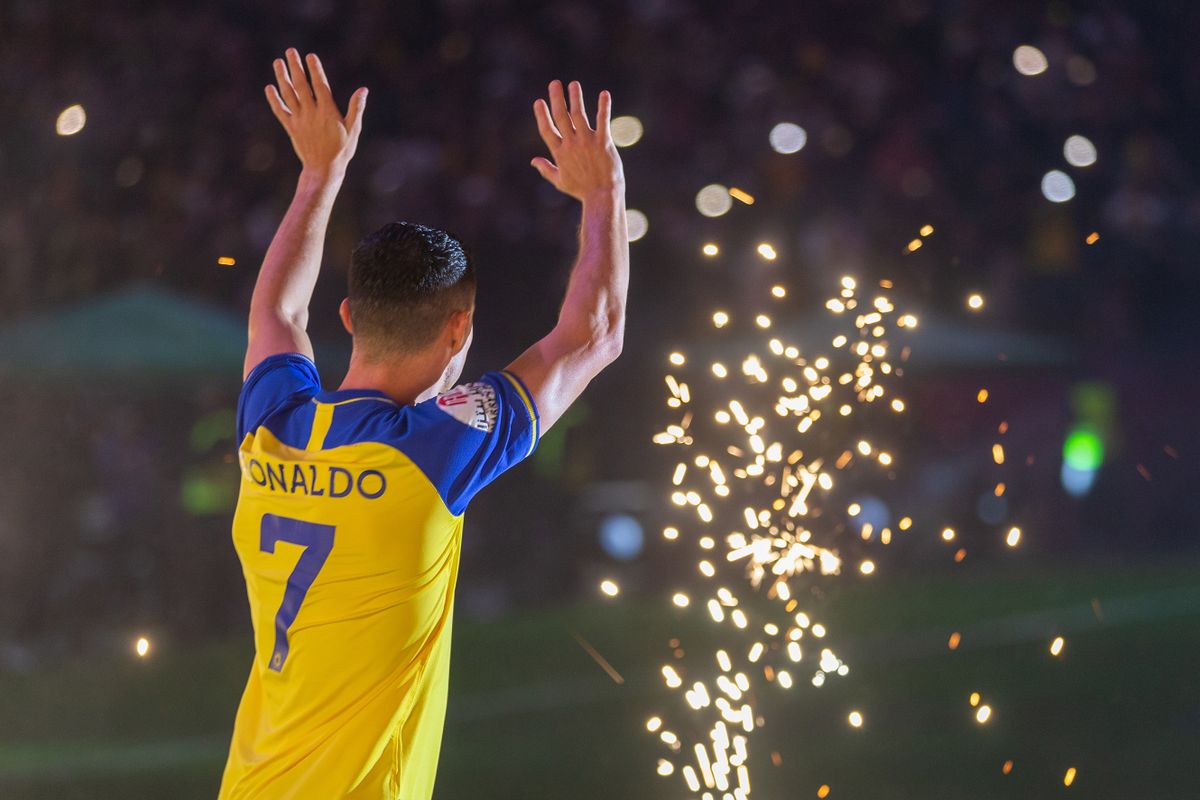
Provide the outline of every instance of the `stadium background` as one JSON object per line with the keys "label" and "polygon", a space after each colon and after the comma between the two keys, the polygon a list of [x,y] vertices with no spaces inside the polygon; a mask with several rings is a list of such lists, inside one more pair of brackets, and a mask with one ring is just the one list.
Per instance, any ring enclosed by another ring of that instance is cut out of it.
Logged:
{"label": "stadium background", "polygon": [[[676,623],[661,601],[661,578],[680,569],[657,541],[669,462],[649,441],[660,422],[662,358],[703,331],[714,303],[742,304],[775,273],[816,308],[840,274],[893,275],[910,286],[929,330],[912,367],[905,495],[930,519],[984,527],[991,432],[975,391],[1015,427],[1008,447],[1037,456],[1007,494],[1029,537],[1019,556],[981,546],[956,565],[933,536],[890,555],[883,575],[837,583],[824,600],[856,667],[850,682],[794,695],[771,724],[784,763],[761,777],[762,796],[813,796],[826,783],[841,797],[1190,796],[1200,729],[1197,533],[1197,244],[1200,222],[1196,153],[1200,58],[1187,42],[1200,10],[1185,2],[689,2],[193,3],[25,2],[0,3],[0,401],[0,794],[6,797],[212,797],[250,651],[243,588],[227,530],[237,478],[230,459],[244,315],[257,266],[291,192],[295,159],[261,97],[272,57],[288,45],[321,53],[340,99],[361,83],[372,90],[362,143],[335,212],[311,320],[323,375],[335,382],[348,354],[336,317],[350,248],[361,233],[394,218],[448,227],[472,246],[480,271],[478,330],[468,373],[502,366],[552,324],[575,243],[576,208],[541,184],[527,160],[541,150],[529,106],[552,76],[613,90],[617,114],[638,116],[646,132],[624,151],[630,206],[645,212],[650,228],[632,247],[634,274],[625,354],[541,446],[535,460],[482,495],[468,516],[440,797],[664,797],[641,719],[657,692],[653,666]],[[1074,430],[1094,431],[1106,447],[1088,489],[1076,497],[1062,483],[1064,444]],[[711,182],[740,186],[757,201],[713,220],[698,214],[693,196]],[[599,534],[617,515],[633,516],[646,541],[629,563],[616,559]],[[998,720],[984,730],[962,713],[962,695],[981,682],[996,688]],[[808,143],[795,154],[773,152],[767,134],[781,120],[804,126]],[[1051,203],[1038,187],[1048,169],[1068,170],[1077,190],[1070,202]],[[1021,43],[1040,47],[1051,66],[1036,78],[1015,71],[1011,54]],[[1086,169],[1064,164],[1063,140],[1084,133],[1100,154]],[[601,575],[622,574],[626,604],[606,605],[595,586]],[[1045,659],[1047,619],[1068,633],[1068,659]],[[56,135],[56,119],[73,103],[86,109],[86,124],[71,136]],[[862,732],[844,725],[846,704],[871,702],[874,716]],[[576,642],[586,639],[628,679],[616,686]],[[947,630],[978,631],[973,647],[947,652]],[[937,229],[916,254],[903,247],[925,223]],[[753,251],[766,239],[781,255],[768,266]],[[1080,769],[1071,791],[1062,787],[1060,764]],[[987,299],[982,315],[963,306],[970,291]],[[720,258],[701,255],[707,240],[721,241]]]}

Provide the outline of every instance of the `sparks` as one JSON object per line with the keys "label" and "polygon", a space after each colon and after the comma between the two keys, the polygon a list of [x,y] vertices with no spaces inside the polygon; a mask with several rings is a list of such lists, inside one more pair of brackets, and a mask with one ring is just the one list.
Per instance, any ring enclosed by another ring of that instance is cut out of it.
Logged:
{"label": "sparks", "polygon": [[[708,789],[746,800],[750,786],[749,749],[753,734],[764,724],[757,704],[766,690],[792,691],[804,681],[818,687],[848,674],[851,668],[834,651],[831,632],[798,608],[800,593],[795,581],[808,574],[832,576],[851,570],[868,577],[880,570],[877,561],[857,553],[845,565],[837,544],[844,526],[859,532],[863,541],[885,545],[892,541],[893,527],[864,521],[862,504],[834,501],[832,493],[839,484],[852,486],[856,470],[891,470],[902,460],[882,446],[874,419],[891,420],[907,406],[895,390],[899,370],[893,367],[891,336],[916,328],[917,320],[876,288],[864,298],[854,277],[845,276],[826,305],[842,329],[830,338],[833,350],[808,352],[775,331],[771,317],[754,309],[737,312],[752,320],[763,340],[725,361],[691,365],[681,352],[668,354],[667,406],[674,419],[652,438],[657,444],[688,448],[672,462],[667,497],[687,522],[663,530],[668,543],[687,538],[696,546],[694,585],[668,594],[674,608],[703,618],[734,636],[712,654],[719,672],[711,678],[712,662],[694,669],[676,639],[670,642],[675,661],[660,667],[666,688],[676,691],[691,721],[672,730],[650,730],[669,750],[670,773],[696,793]],[[712,311],[713,330],[731,325],[730,310]],[[774,247],[762,242],[757,253],[768,261],[778,257]],[[846,717],[853,728],[864,726],[863,712],[854,709]],[[784,284],[770,287],[770,297],[779,300],[789,296]],[[830,442],[826,429],[834,419],[844,432]],[[903,517],[897,525],[900,532],[912,528],[912,517]],[[879,288],[892,289],[892,281],[879,281]],[[763,602],[743,597],[747,590]]]}
{"label": "sparks", "polygon": [[730,187],[729,192],[730,196],[739,201],[747,205],[753,205],[755,201],[754,197],[748,193],[736,187]]}

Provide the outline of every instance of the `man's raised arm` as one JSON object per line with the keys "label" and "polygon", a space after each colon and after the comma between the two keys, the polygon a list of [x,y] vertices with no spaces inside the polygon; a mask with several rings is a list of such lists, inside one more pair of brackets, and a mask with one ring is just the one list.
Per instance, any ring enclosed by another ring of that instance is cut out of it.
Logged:
{"label": "man's raised arm", "polygon": [[273,64],[278,85],[267,85],[266,97],[275,115],[285,129],[303,166],[295,195],[266,254],[254,290],[249,318],[249,340],[244,366],[244,379],[264,358],[277,353],[297,352],[312,357],[312,347],[306,332],[308,309],[321,264],[326,227],[348,164],[356,151],[367,93],[362,87],[350,99],[347,115],[341,115],[318,57],[312,53],[307,56],[308,75],[295,48],[287,50],[286,61],[277,58]]}
{"label": "man's raised arm", "polygon": [[550,428],[599,372],[618,357],[622,349],[629,265],[622,164],[609,131],[611,98],[606,91],[599,95],[595,129],[589,124],[579,82],[571,82],[569,107],[559,80],[549,85],[549,105],[541,98],[533,105],[538,127],[554,161],[538,157],[531,162],[545,180],[582,203],[579,255],[571,275],[556,327],[508,367],[530,390],[538,407],[542,432]]}

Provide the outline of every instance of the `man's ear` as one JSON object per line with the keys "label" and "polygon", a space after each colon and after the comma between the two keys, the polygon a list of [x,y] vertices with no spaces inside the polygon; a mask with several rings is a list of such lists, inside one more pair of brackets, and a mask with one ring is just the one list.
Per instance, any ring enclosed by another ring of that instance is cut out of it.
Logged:
{"label": "man's ear", "polygon": [[344,298],[339,307],[339,316],[346,331],[353,337],[353,327],[349,302],[348,298]]}
{"label": "man's ear", "polygon": [[451,341],[452,355],[457,355],[469,340],[472,326],[473,314],[473,308],[469,309],[457,310],[452,313],[448,321],[448,329]]}

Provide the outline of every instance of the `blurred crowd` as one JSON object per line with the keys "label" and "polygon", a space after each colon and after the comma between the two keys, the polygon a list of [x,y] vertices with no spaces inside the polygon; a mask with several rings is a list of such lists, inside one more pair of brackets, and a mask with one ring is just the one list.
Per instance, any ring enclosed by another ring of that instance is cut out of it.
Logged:
{"label": "blurred crowd", "polygon": [[[506,579],[524,536],[542,537],[544,570],[568,591],[570,549],[552,536],[569,525],[572,491],[601,478],[653,479],[640,455],[657,407],[656,370],[645,368],[669,342],[701,327],[717,293],[737,302],[766,280],[752,243],[771,240],[795,287],[820,296],[841,273],[903,276],[931,314],[959,315],[968,290],[987,297],[987,324],[1046,334],[1068,341],[1077,358],[1054,379],[1062,397],[1075,374],[1109,381],[1125,403],[1127,451],[1170,444],[1175,416],[1198,386],[1186,363],[1196,355],[1200,198],[1195,151],[1200,55],[1183,37],[1200,25],[1196,4],[993,0],[833,0],[817,4],[771,2],[445,0],[425,3],[313,0],[208,3],[8,0],[0,5],[0,125],[0,326],[136,282],[148,282],[243,313],[261,257],[293,189],[298,164],[262,96],[273,58],[289,46],[320,53],[340,101],[362,84],[371,89],[361,144],[335,212],[312,322],[316,335],[333,338],[348,254],[359,236],[392,218],[449,228],[468,244],[480,264],[480,302],[475,367],[493,368],[519,351],[552,322],[575,243],[576,209],[539,179],[528,160],[542,152],[530,108],[550,78],[580,79],[589,98],[602,87],[614,92],[614,114],[637,116],[645,136],[624,150],[630,206],[645,212],[650,228],[634,249],[630,355],[591,401],[567,451],[569,485],[549,471],[506,483],[514,496],[489,500],[498,519],[522,514],[522,490],[545,497],[538,526],[498,523],[495,538],[475,546],[479,582],[547,584],[538,574]],[[91,518],[120,529],[159,529],[165,512],[119,490],[121,469],[169,475],[167,497],[189,467],[164,431],[179,420],[137,407],[77,424],[96,493],[117,493]],[[713,220],[697,213],[694,194],[713,182],[739,187],[756,201]],[[793,155],[772,151],[767,132],[784,120],[804,127],[807,144]],[[1061,205],[1042,197],[1041,176],[1055,168],[1072,175],[1077,195]],[[1064,159],[1063,142],[1077,133],[1095,142],[1096,164],[1072,168]],[[1040,48],[1049,63],[1043,74],[1023,75],[1014,68],[1013,50],[1024,43]],[[56,116],[76,102],[86,110],[87,124],[74,136],[55,135]],[[937,229],[920,253],[903,248],[926,223]],[[0,511],[0,533],[9,548],[32,515],[6,526]],[[709,239],[723,243],[718,261],[699,254]],[[24,618],[22,632],[31,637],[50,622]],[[73,416],[87,400],[61,400]],[[212,574],[233,570],[231,552]]]}
{"label": "blurred crowd", "polygon": [[[1068,299],[1102,307],[1103,325],[1131,337],[1172,323],[1148,320],[1130,297],[1168,303],[1196,281],[1183,243],[1194,243],[1200,224],[1190,113],[1200,91],[1200,59],[1181,39],[1200,13],[1188,4],[1048,3],[912,0],[807,4],[752,2],[717,7],[681,0],[527,3],[455,0],[433,3],[362,2],[348,9],[328,0],[251,3],[53,3],[13,0],[0,9],[0,86],[7,110],[0,147],[2,274],[0,309],[6,318],[143,278],[241,307],[292,186],[296,160],[261,96],[273,58],[289,45],[321,52],[340,99],[362,84],[372,89],[363,143],[349,176],[330,239],[330,270],[340,275],[353,242],[366,230],[393,218],[420,219],[449,228],[478,250],[484,273],[504,273],[485,285],[494,306],[528,301],[540,282],[533,268],[569,259],[574,210],[539,180],[527,162],[542,150],[529,108],[551,77],[580,78],[590,96],[604,85],[616,96],[616,113],[640,117],[647,135],[626,153],[630,204],[647,212],[652,232],[645,247],[667,262],[640,284],[644,297],[687,279],[701,230],[691,196],[709,181],[740,186],[758,197],[789,241],[784,252],[801,264],[858,269],[911,238],[914,223],[935,222],[946,237],[944,272],[930,268],[951,295],[964,272],[1016,319],[1032,306],[1043,312]],[[1062,144],[1072,134],[1087,135],[1100,152],[1095,166],[1072,170],[1079,196],[1060,208],[1039,197],[1041,174],[1064,166]],[[767,147],[767,130],[785,119],[804,126],[809,145],[795,156],[780,156]],[[1045,74],[1022,77],[1012,66],[1013,49],[1024,42],[1040,47],[1050,63]],[[53,135],[55,115],[74,102],[85,106],[88,126],[73,138]],[[1109,245],[1088,253],[1083,238],[1095,229]],[[220,255],[237,258],[237,269],[217,270]]]}

